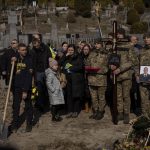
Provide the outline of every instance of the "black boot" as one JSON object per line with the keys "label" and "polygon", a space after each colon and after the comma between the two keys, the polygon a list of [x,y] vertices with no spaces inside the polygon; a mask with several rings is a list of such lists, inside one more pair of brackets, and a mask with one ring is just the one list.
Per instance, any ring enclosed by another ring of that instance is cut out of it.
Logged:
{"label": "black boot", "polygon": [[18,127],[17,123],[13,121],[10,126],[10,130],[12,133],[16,133],[18,129]]}
{"label": "black boot", "polygon": [[71,112],[67,114],[66,117],[67,118],[72,118],[73,112]]}
{"label": "black boot", "polygon": [[57,122],[59,122],[63,120],[63,118],[58,115],[52,117],[52,121]]}
{"label": "black boot", "polygon": [[31,132],[32,130],[32,124],[27,124],[26,128],[26,132]]}
{"label": "black boot", "polygon": [[97,114],[97,110],[96,112],[95,109],[92,109],[93,114],[89,116],[89,119],[95,119]]}
{"label": "black boot", "polygon": [[118,115],[118,121],[122,121],[124,119],[123,112],[119,112]]}
{"label": "black boot", "polygon": [[78,116],[78,112],[74,112],[72,115],[72,118],[77,118]]}
{"label": "black boot", "polygon": [[18,127],[14,126],[10,126],[10,132],[13,133],[17,133]]}
{"label": "black boot", "polygon": [[129,114],[124,114],[124,119],[123,123],[125,124],[129,124]]}
{"label": "black boot", "polygon": [[57,107],[56,106],[52,106],[51,110],[52,116],[52,121],[57,122],[59,122],[63,120],[62,117],[61,118],[59,114],[57,114]]}
{"label": "black boot", "polygon": [[96,114],[95,120],[100,120],[104,117],[104,113],[106,112],[103,111],[97,111],[97,116]]}

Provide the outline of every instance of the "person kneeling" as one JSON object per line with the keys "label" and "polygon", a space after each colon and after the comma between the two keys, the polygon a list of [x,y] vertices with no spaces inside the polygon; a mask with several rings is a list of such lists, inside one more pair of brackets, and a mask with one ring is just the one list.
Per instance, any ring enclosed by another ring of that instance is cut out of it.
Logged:
{"label": "person kneeling", "polygon": [[48,93],[51,106],[52,121],[62,121],[62,119],[58,113],[58,109],[59,105],[66,103],[64,101],[63,90],[62,90],[58,75],[58,65],[57,61],[51,58],[49,60],[49,68],[45,70],[46,78],[46,84],[48,89]]}

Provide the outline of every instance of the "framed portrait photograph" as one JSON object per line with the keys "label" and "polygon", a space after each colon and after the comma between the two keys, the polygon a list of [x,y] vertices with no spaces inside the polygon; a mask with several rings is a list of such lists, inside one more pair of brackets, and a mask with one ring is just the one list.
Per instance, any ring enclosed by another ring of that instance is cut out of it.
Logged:
{"label": "framed portrait photograph", "polygon": [[150,83],[150,66],[140,66],[140,79],[139,77],[140,81],[140,82],[149,83]]}

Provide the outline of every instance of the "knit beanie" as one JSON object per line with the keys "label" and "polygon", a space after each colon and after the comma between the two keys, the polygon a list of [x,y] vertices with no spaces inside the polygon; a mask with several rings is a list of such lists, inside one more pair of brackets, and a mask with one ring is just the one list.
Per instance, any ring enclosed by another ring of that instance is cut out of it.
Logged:
{"label": "knit beanie", "polygon": [[55,59],[51,58],[49,58],[49,66],[52,67],[55,65],[58,65],[58,63]]}

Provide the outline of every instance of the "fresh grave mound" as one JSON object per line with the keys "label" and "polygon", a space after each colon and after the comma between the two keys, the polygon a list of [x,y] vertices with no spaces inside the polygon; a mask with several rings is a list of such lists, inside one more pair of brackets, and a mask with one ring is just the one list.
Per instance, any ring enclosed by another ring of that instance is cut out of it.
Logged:
{"label": "fresh grave mound", "polygon": [[94,148],[87,148],[85,144],[83,143],[75,143],[71,141],[65,141],[61,140],[63,141],[57,140],[55,141],[54,142],[47,145],[38,145],[38,150],[94,150]]}
{"label": "fresh grave mound", "polygon": [[150,149],[150,118],[147,116],[141,116],[135,120],[134,119],[131,123],[131,128],[130,126],[128,134],[126,138],[122,141],[117,140],[114,144],[114,149],[112,150],[146,150]]}

